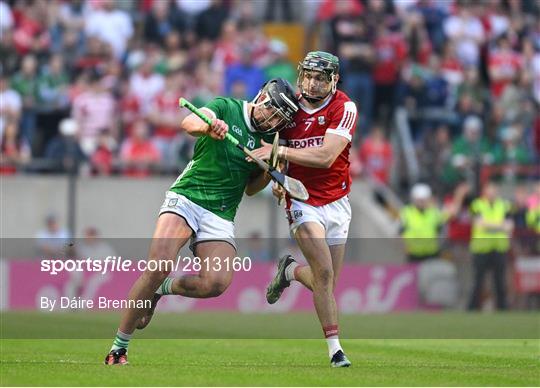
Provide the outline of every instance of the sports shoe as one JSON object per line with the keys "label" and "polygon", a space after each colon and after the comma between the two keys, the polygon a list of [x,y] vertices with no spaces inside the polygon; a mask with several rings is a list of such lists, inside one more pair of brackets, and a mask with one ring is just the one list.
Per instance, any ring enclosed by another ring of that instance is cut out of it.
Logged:
{"label": "sports shoe", "polygon": [[128,364],[127,355],[127,349],[125,348],[121,348],[116,350],[111,350],[109,354],[106,356],[105,361],[104,360],[105,365],[124,365]]}
{"label": "sports shoe", "polygon": [[336,368],[339,367],[347,367],[351,366],[351,363],[343,352],[342,350],[338,350],[332,357],[331,362],[331,366]]}
{"label": "sports shoe", "polygon": [[162,296],[163,295],[159,294],[155,293],[153,297],[151,306],[148,310],[145,316],[141,317],[139,320],[136,328],[140,330],[144,329],[150,322],[153,316],[156,307],[158,302]]}
{"label": "sports shoe", "polygon": [[293,262],[295,262],[294,258],[290,255],[285,255],[279,260],[277,272],[275,276],[267,288],[266,295],[267,302],[270,304],[276,303],[279,299],[284,289],[290,286],[290,281],[286,280],[285,271],[288,266]]}

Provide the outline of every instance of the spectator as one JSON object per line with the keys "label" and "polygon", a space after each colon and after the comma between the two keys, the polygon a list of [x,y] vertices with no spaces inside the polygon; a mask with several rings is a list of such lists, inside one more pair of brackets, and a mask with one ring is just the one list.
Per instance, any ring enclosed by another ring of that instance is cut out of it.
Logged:
{"label": "spectator", "polygon": [[153,1],[150,11],[146,15],[144,22],[144,37],[146,41],[161,45],[165,40],[167,36],[173,32],[181,33],[185,32],[186,28],[184,20],[181,16],[175,4],[169,0],[164,0],[160,1]]}
{"label": "spectator", "polygon": [[471,205],[471,212],[473,216],[473,223],[470,249],[474,258],[474,287],[470,298],[469,309],[474,310],[481,308],[481,293],[486,272],[493,269],[494,283],[496,295],[497,308],[502,310],[507,308],[506,295],[507,291],[505,283],[506,271],[506,264],[510,247],[509,237],[512,233],[514,225],[511,219],[510,204],[499,196],[497,188],[493,183],[489,183],[483,188],[481,197],[474,200]]}
{"label": "spectator", "polygon": [[465,117],[472,114],[481,115],[487,106],[489,95],[487,90],[481,83],[477,69],[469,67],[464,70],[464,82],[459,85],[457,90],[458,110],[462,117]]}
{"label": "spectator", "polygon": [[441,59],[441,67],[443,76],[448,83],[450,85],[455,89],[464,82],[464,69],[456,55],[455,48],[455,44],[449,40],[444,46],[444,47]]}
{"label": "spectator", "polygon": [[363,171],[369,176],[386,185],[389,185],[390,171],[393,161],[393,152],[391,143],[385,138],[384,132],[381,126],[374,126],[369,137],[365,139],[360,148],[359,153],[359,158],[362,164]]}
{"label": "spectator", "polygon": [[130,88],[141,104],[141,112],[145,115],[149,112],[152,102],[155,98],[165,87],[165,80],[163,76],[154,72],[153,67],[155,63],[154,58],[148,57],[142,60],[143,61],[139,68],[130,76]]}
{"label": "spectator", "polygon": [[423,171],[422,180],[426,182],[437,191],[445,192],[454,185],[448,187],[442,178],[446,167],[450,161],[452,150],[452,143],[449,128],[445,125],[439,125],[435,130],[427,133],[418,148],[418,158],[421,164],[421,170]]}
{"label": "spectator", "polygon": [[195,84],[199,86],[198,88],[194,90],[193,103],[196,106],[201,107],[205,105],[215,97],[220,94],[221,86],[220,79],[220,75],[211,71],[209,66],[204,64],[200,64],[195,71]]}
{"label": "spectator", "polygon": [[282,19],[286,22],[292,22],[292,13],[290,0],[269,0],[266,4],[265,17],[265,21],[269,22],[273,22],[275,19],[275,14],[279,3],[282,13]]}
{"label": "spectator", "polygon": [[515,174],[517,172],[512,168],[518,165],[525,165],[529,163],[530,159],[526,148],[519,144],[520,141],[521,129],[518,123],[514,124],[514,125],[507,127],[502,131],[501,136],[502,144],[498,145],[494,153],[494,163],[500,165],[506,165],[508,168],[507,173]]}
{"label": "spectator", "polygon": [[109,130],[105,129],[100,131],[98,138],[96,150],[93,153],[90,158],[92,175],[109,175],[112,173],[115,160],[114,152],[116,149],[116,141],[111,135]]}
{"label": "spectator", "polygon": [[18,52],[16,50],[13,39],[14,25],[14,16],[10,9],[5,2],[1,1],[0,2],[0,60],[2,71],[8,74],[12,74],[19,69],[20,59]]}
{"label": "spectator", "polygon": [[21,136],[18,130],[17,122],[14,120],[9,120],[5,123],[5,127],[2,134],[0,146],[0,175],[10,175],[15,173],[22,167],[29,163],[31,158],[31,150],[28,141]]}
{"label": "spectator", "polygon": [[158,164],[161,156],[158,149],[148,138],[148,126],[145,121],[139,120],[134,125],[132,136],[124,141],[121,147],[120,153],[120,157],[123,167],[123,174],[132,177],[147,177],[150,173],[152,168]]}
{"label": "spectator", "polygon": [[114,257],[116,254],[114,247],[108,242],[101,238],[99,230],[93,226],[89,226],[84,229],[84,237],[77,247],[77,257],[83,260],[89,258],[92,260],[104,260],[110,256]]}
{"label": "spectator", "polygon": [[[359,110],[360,119],[359,123],[362,133],[366,133],[371,125],[373,110],[373,96],[374,92],[373,71],[375,60],[375,51],[372,44],[373,36],[373,32],[369,30],[367,24],[364,19],[339,12],[331,22],[332,33],[337,52],[343,62],[343,67],[344,89],[352,100],[356,102]],[[347,4],[342,3],[341,7]]]}
{"label": "spectator", "polygon": [[162,56],[154,68],[161,74],[166,74],[170,70],[185,67],[188,63],[189,59],[188,54],[182,47],[181,35],[176,30],[172,30],[165,36],[165,47]]}
{"label": "spectator", "polygon": [[45,217],[45,228],[39,231],[36,235],[36,243],[37,253],[44,258],[65,258],[70,236],[69,232],[65,229],[60,227],[57,216],[53,213],[51,213]]}
{"label": "spectator", "polygon": [[40,141],[44,149],[44,145],[57,134],[58,125],[61,119],[67,116],[69,112],[70,104],[68,90],[69,82],[69,78],[64,69],[63,59],[61,55],[56,54],[51,56],[47,67],[38,79],[38,95],[37,99],[38,105],[38,123],[40,130]]}
{"label": "spectator", "polygon": [[85,29],[86,35],[90,37],[96,37],[108,44],[112,48],[112,52],[117,59],[122,59],[125,53],[129,39],[133,36],[133,24],[132,20],[126,12],[115,8],[115,0],[102,0],[100,3],[102,8],[91,11],[87,17]]}
{"label": "spectator", "polygon": [[38,64],[35,55],[28,55],[23,58],[20,72],[17,73],[11,80],[12,88],[22,97],[22,113],[20,127],[23,138],[24,136],[32,145],[35,139],[36,125],[36,101],[38,89],[37,76],[37,68]]}
{"label": "spectator", "polygon": [[84,151],[86,155],[91,155],[95,149],[97,144],[97,137],[100,130],[107,129],[116,134],[116,103],[111,93],[106,90],[102,82],[102,77],[100,73],[94,70],[89,74],[89,84],[88,89],[75,98],[73,102],[72,116],[77,122],[79,130],[79,136],[81,147]]}
{"label": "spectator", "polygon": [[494,159],[493,151],[492,147],[482,134],[482,122],[478,117],[470,116],[465,121],[463,125],[463,135],[454,141],[452,145],[452,154],[449,165],[446,170],[445,179],[450,184],[465,180],[471,183],[476,182],[478,171],[481,165],[489,165],[493,163]]}
{"label": "spectator", "polygon": [[[443,25],[444,21],[447,16],[447,13],[442,3],[438,1],[424,0],[418,0],[413,9],[417,12],[421,13],[431,43],[436,51],[440,53],[442,51],[445,40]],[[397,0],[397,4],[401,2],[401,0]]]}
{"label": "spectator", "polygon": [[429,64],[429,71],[426,78],[424,86],[424,94],[423,131],[422,135],[426,134],[426,131],[451,121],[451,113],[448,109],[448,103],[449,89],[448,84],[443,75],[441,67],[440,60],[437,56],[433,55],[430,59]]}
{"label": "spectator", "polygon": [[536,246],[532,245],[531,247],[533,252],[540,253],[540,183],[535,184],[534,194],[528,199],[527,204],[527,208],[526,219],[527,225],[535,234],[536,242]]}
{"label": "spectator", "polygon": [[15,90],[10,88],[8,77],[2,72],[0,72],[0,102],[1,100],[0,109],[0,134],[3,133],[6,123],[10,121],[15,123],[18,127],[22,109],[22,100],[20,94]]}
{"label": "spectator", "polygon": [[455,45],[457,55],[463,66],[470,66],[475,67],[479,64],[480,58],[480,46],[484,43],[485,39],[484,29],[480,20],[472,13],[472,5],[463,1],[456,5],[457,9],[456,14],[446,19],[444,23],[444,30],[445,34]]}
{"label": "spectator", "polygon": [[264,69],[266,80],[269,80],[275,78],[283,78],[289,81],[292,85],[296,85],[296,68],[288,59],[288,47],[283,41],[276,39],[270,40],[269,48],[270,50],[268,59],[268,63]]}
{"label": "spectator", "polygon": [[77,173],[81,165],[86,161],[86,157],[77,139],[79,128],[77,121],[68,117],[60,122],[59,134],[50,141],[45,151],[45,157],[49,163],[45,171],[56,173],[68,172]]}
{"label": "spectator", "polygon": [[254,98],[263,82],[264,84],[265,76],[262,68],[254,63],[253,52],[250,48],[244,47],[241,51],[241,57],[240,62],[233,64],[226,69],[225,78],[225,94],[232,95],[233,85],[239,81],[243,82],[246,86],[246,97],[250,100]]}
{"label": "spectator", "polygon": [[[93,37],[91,36],[87,38],[86,45],[86,49],[84,53],[74,62],[74,65],[77,70],[90,70],[94,69],[99,68],[108,60],[105,45],[98,37]],[[77,54],[72,53],[73,56]]]}
{"label": "spectator", "polygon": [[404,21],[405,25],[403,29],[408,49],[408,56],[410,60],[423,66],[427,66],[433,51],[432,46],[427,33],[421,13],[415,12],[410,12]]}
{"label": "spectator", "polygon": [[119,109],[121,126],[123,131],[122,133],[123,137],[127,137],[131,135],[133,126],[135,122],[143,118],[143,115],[141,103],[137,95],[135,95],[131,89],[129,80],[124,79],[120,81],[120,99],[118,103]]}
{"label": "spectator", "polygon": [[184,73],[180,70],[174,70],[169,72],[165,81],[165,89],[157,94],[152,103],[148,116],[149,123],[153,125],[154,129],[152,140],[158,149],[161,156],[161,162],[167,167],[174,167],[175,159],[173,154],[174,146],[172,141],[178,134],[179,124],[188,113],[187,110],[178,108],[178,100],[179,96],[187,97],[185,84],[186,82]]}
{"label": "spectator", "polygon": [[454,200],[451,204],[441,212],[434,202],[432,196],[431,188],[425,184],[416,184],[412,187],[410,196],[412,203],[404,207],[401,212],[401,224],[400,233],[404,244],[408,262],[420,262],[438,257],[440,253],[440,247],[438,239],[442,227],[446,221],[457,213],[467,192],[466,187],[462,187],[457,191]]}
{"label": "spectator", "polygon": [[48,19],[47,14],[48,3],[44,0],[39,0],[32,2],[23,2],[19,13],[16,16],[16,20],[15,29],[13,35],[13,41],[16,49],[19,55],[34,54],[38,54],[45,53],[50,44],[50,37],[46,23]]}
{"label": "spectator", "polygon": [[497,47],[490,54],[488,67],[490,79],[491,91],[493,97],[498,98],[503,94],[504,90],[512,81],[517,75],[522,68],[522,61],[519,55],[511,49],[509,38],[505,35],[501,35],[497,40]]}
{"label": "spectator", "polygon": [[0,32],[4,33],[12,29],[14,25],[14,20],[13,15],[9,6],[3,0],[1,1],[0,2]]}
{"label": "spectator", "polygon": [[376,118],[388,120],[392,117],[396,96],[396,88],[398,84],[401,68],[406,57],[407,49],[406,42],[401,34],[392,32],[383,24],[379,24],[376,28],[376,37],[374,42],[376,57],[374,68],[375,94],[375,108],[378,112]]}
{"label": "spectator", "polygon": [[210,7],[204,10],[197,16],[195,30],[199,39],[204,40],[209,40],[214,42],[219,38],[223,25],[228,17],[229,11],[227,7],[224,4],[223,0],[212,0]]}
{"label": "spectator", "polygon": [[239,50],[240,42],[239,33],[236,22],[232,20],[227,20],[223,25],[220,37],[216,44],[216,47],[214,57],[214,67],[217,72],[224,73],[226,68],[239,60]]}

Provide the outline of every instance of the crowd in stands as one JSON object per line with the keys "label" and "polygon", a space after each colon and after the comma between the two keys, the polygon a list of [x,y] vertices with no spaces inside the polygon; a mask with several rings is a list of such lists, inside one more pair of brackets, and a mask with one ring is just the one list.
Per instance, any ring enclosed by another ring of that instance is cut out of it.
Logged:
{"label": "crowd in stands", "polygon": [[178,96],[184,96],[200,106],[220,94],[251,100],[265,80],[279,76],[296,83],[296,64],[289,62],[287,44],[263,33],[262,24],[281,15],[282,21],[305,24],[306,42],[317,41],[317,47],[337,54],[341,61],[341,88],[357,103],[360,114],[352,158],[353,173],[397,186],[404,182],[392,182],[392,171],[400,155],[393,116],[397,109],[405,109],[420,168],[419,179],[430,184],[438,194],[445,194],[484,165],[506,166],[505,174],[517,174],[516,166],[533,166],[540,163],[540,7],[537,2],[514,0],[343,0],[267,1],[262,12],[255,10],[261,2],[226,0],[152,0],[130,1],[98,0],[0,0],[1,106],[0,130],[1,138],[0,173],[7,174],[22,172],[63,172],[74,166],[90,175],[121,174],[137,178],[160,173],[177,174],[191,158],[194,139],[178,131],[178,124],[187,112],[178,108]]}

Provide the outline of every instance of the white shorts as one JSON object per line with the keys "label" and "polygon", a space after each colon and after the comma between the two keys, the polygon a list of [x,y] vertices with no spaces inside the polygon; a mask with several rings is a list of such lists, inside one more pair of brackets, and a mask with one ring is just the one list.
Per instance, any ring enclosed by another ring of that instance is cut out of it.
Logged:
{"label": "white shorts", "polygon": [[196,204],[184,196],[167,190],[165,199],[159,211],[159,215],[166,213],[173,213],[182,217],[193,231],[193,235],[190,245],[190,249],[194,252],[194,246],[200,242],[205,241],[224,241],[233,246],[236,251],[237,247],[234,238],[234,223],[224,219]]}
{"label": "white shorts", "polygon": [[331,203],[321,206],[314,206],[295,200],[291,200],[290,208],[286,210],[289,221],[291,236],[294,237],[297,229],[301,224],[308,222],[315,222],[321,225],[325,229],[326,235],[326,240],[328,245],[341,245],[346,243],[350,223],[352,215],[351,208],[348,197],[346,196]]}

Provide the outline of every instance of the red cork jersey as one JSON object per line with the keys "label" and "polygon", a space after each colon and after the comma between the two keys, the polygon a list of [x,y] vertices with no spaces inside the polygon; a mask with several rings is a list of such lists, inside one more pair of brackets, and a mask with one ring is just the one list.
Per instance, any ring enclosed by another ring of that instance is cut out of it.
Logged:
{"label": "red cork jersey", "polygon": [[325,169],[301,166],[290,162],[287,175],[302,181],[308,191],[310,196],[307,203],[314,206],[321,206],[338,200],[350,192],[351,179],[349,171],[349,159],[350,143],[356,127],[357,110],[355,105],[346,94],[338,90],[324,105],[316,109],[310,110],[302,106],[296,115],[294,123],[280,133],[281,138],[287,140],[288,147],[295,148],[321,147],[326,133],[342,136],[349,140],[348,144],[329,169]]}

